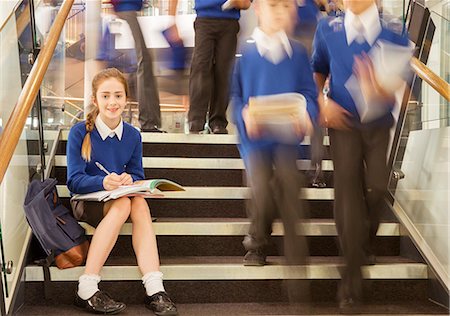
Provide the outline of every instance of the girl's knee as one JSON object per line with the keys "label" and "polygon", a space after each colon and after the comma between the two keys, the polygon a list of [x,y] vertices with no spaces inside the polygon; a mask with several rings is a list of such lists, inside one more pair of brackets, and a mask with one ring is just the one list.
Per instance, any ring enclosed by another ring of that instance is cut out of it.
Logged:
{"label": "girl's knee", "polygon": [[130,215],[131,211],[131,202],[129,198],[127,197],[122,197],[114,201],[107,211],[108,214],[110,214],[119,220],[126,221]]}
{"label": "girl's knee", "polygon": [[131,211],[131,212],[130,216],[132,221],[137,220],[142,220],[146,217],[151,217],[150,210],[148,206],[147,202],[144,198],[140,197],[135,197],[132,202]]}

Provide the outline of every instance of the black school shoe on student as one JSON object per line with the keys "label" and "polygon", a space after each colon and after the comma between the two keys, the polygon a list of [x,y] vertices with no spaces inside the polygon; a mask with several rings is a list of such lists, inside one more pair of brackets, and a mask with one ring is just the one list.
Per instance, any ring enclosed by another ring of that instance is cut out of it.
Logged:
{"label": "black school shoe on student", "polygon": [[243,262],[244,266],[264,266],[266,263],[266,255],[262,250],[258,249],[256,250],[249,250],[244,257]]}
{"label": "black school shoe on student", "polygon": [[161,291],[151,296],[145,296],[145,307],[151,310],[155,315],[160,316],[174,316],[178,315],[177,309],[175,305],[169,297],[166,292]]}
{"label": "black school shoe on student", "polygon": [[92,313],[101,314],[108,314],[110,315],[119,313],[127,307],[124,303],[115,301],[105,292],[98,290],[93,296],[86,300],[84,300],[76,294],[74,303],[77,307],[85,310]]}

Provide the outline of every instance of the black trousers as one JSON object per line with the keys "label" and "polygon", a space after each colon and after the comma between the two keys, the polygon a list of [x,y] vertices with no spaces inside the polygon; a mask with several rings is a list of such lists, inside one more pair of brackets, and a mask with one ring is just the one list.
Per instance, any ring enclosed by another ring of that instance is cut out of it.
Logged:
{"label": "black trousers", "polygon": [[135,43],[135,48],[137,56],[137,99],[139,107],[139,121],[142,129],[145,130],[154,128],[156,126],[161,128],[161,122],[160,103],[156,80],[153,71],[152,58],[150,53],[146,46],[145,42],[137,17],[136,11],[125,11],[123,12],[116,12],[116,14],[119,18],[124,20],[129,24]]}
{"label": "black trousers", "polygon": [[209,125],[211,128],[218,127],[226,127],[228,123],[226,116],[226,112],[229,100],[229,87],[230,75],[236,51],[237,39],[237,34],[239,30],[239,24],[237,20],[229,19],[197,18],[194,23],[195,35],[195,45],[191,67],[189,87],[190,101],[190,107],[188,115],[189,125],[191,131],[202,131],[205,124],[207,113],[209,109]]}
{"label": "black trousers", "polygon": [[386,165],[390,126],[374,126],[369,128],[346,131],[329,129],[330,145],[332,158],[334,166],[334,182],[335,192],[334,213],[341,249],[345,263],[339,295],[342,298],[348,297],[361,298],[362,282],[361,267],[364,263],[366,254],[373,251],[373,245],[379,225],[380,211],[383,206],[383,200],[387,190],[389,172]]}
{"label": "black trousers", "polygon": [[296,164],[297,152],[297,146],[279,145],[271,151],[255,151],[251,153],[246,161],[246,167],[248,179],[251,189],[251,205],[249,215],[251,222],[248,235],[243,243],[246,250],[262,249],[268,244],[272,228],[273,220],[279,215],[273,210],[279,210],[284,228],[284,250],[287,263],[296,264],[304,263],[307,253],[306,241],[298,226],[303,218],[303,208],[299,200],[299,192],[302,182],[302,176],[299,172]]}

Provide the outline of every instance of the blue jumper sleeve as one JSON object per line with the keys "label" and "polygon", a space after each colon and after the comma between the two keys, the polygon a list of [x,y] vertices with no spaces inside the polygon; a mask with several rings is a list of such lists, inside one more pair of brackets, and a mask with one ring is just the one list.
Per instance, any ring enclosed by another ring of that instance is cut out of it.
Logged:
{"label": "blue jumper sleeve", "polygon": [[67,144],[67,184],[70,191],[76,194],[84,194],[104,190],[103,183],[104,176],[93,176],[86,173],[87,162],[81,157],[81,148],[84,137],[85,134],[79,129],[72,128],[69,133]]}

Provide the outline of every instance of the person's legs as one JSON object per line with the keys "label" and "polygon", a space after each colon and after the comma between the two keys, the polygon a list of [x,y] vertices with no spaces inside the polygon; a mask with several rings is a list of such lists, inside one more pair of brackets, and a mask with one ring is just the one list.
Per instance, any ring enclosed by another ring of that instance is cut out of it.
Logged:
{"label": "person's legs", "polygon": [[330,141],[330,145],[334,169],[334,182],[335,192],[334,211],[339,240],[345,264],[344,272],[342,274],[342,279],[338,294],[342,307],[352,300],[360,300],[362,292],[362,277],[360,268],[363,263],[364,256],[363,251],[364,236],[367,235],[366,207],[364,202],[363,187],[363,166],[362,143],[360,132],[355,130],[345,131],[333,130],[329,129]]}
{"label": "person's legs", "polygon": [[117,240],[121,228],[128,218],[131,210],[131,202],[129,198],[124,197],[113,201],[105,205],[105,212],[106,214],[103,219],[96,228],[93,236],[90,245],[85,268],[85,274],[94,274],[98,275]]}
{"label": "person's legs", "polygon": [[390,134],[390,129],[387,127],[375,127],[362,133],[364,146],[364,159],[366,167],[365,188],[365,194],[368,213],[369,228],[369,233],[365,249],[371,264],[375,257],[375,251],[374,247],[377,230],[379,225],[381,212],[384,206],[384,198],[386,195],[389,176],[389,171],[387,167],[387,151]]}
{"label": "person's legs", "polygon": [[131,204],[131,212],[130,216],[132,223],[132,240],[133,248],[136,254],[137,262],[142,274],[144,275],[149,272],[159,271],[160,265],[157,244],[155,235],[152,223],[150,211],[147,203],[145,199],[141,197],[133,197]]}
{"label": "person's legs", "polygon": [[229,101],[229,89],[230,75],[236,51],[237,39],[237,34],[239,31],[239,22],[236,20],[223,19],[218,21],[220,28],[220,32],[216,40],[214,71],[214,93],[211,101],[210,110],[209,126],[214,133],[226,133],[226,127],[228,123],[226,116],[226,112]]}
{"label": "person's legs", "polygon": [[302,180],[296,164],[297,156],[297,147],[288,145],[278,145],[274,152],[274,157],[276,184],[274,194],[276,196],[277,204],[283,222],[284,230],[284,250],[286,259],[288,264],[302,264],[306,261],[307,249],[306,241],[300,230],[299,225],[303,216],[303,212],[299,198],[299,194]]}
{"label": "person's legs", "polygon": [[156,79],[153,73],[152,57],[146,46],[144,38],[135,11],[116,12],[118,17],[125,20],[129,24],[135,43],[135,48],[137,56],[137,99],[139,106],[139,120],[142,130],[150,130],[161,126],[161,119],[159,93],[157,87]]}
{"label": "person's legs", "polygon": [[310,138],[311,140],[311,167],[313,168],[314,172],[313,178],[311,179],[311,183],[313,187],[322,188],[326,186],[323,175],[322,166],[322,162],[324,155],[325,148],[323,144],[324,134],[324,129],[319,126],[314,126],[314,131]]}
{"label": "person's legs", "polygon": [[162,280],[162,274],[159,270],[159,258],[155,234],[153,229],[149,207],[145,199],[141,197],[133,197],[131,204],[131,212],[130,216],[132,223],[132,242],[139,267],[143,276],[142,280],[147,294],[145,302],[146,307],[152,310],[157,315],[177,315],[177,308],[165,292]]}
{"label": "person's legs", "polygon": [[246,260],[252,258],[244,258],[244,264],[255,265],[259,265],[264,264],[265,258],[264,251],[271,233],[275,207],[272,185],[273,170],[271,152],[259,151],[252,151],[246,159],[246,165],[247,173],[251,190],[251,202],[250,217],[251,221],[249,229],[249,234],[244,239],[243,244],[246,250],[252,253],[257,252],[261,252],[261,262],[253,262],[253,260]]}
{"label": "person's legs", "polygon": [[203,130],[206,120],[206,115],[211,99],[213,83],[213,67],[214,51],[216,36],[216,19],[197,18],[194,23],[195,35],[195,44],[191,66],[189,86],[190,106],[188,114],[189,128],[191,132],[198,132]]}
{"label": "person's legs", "polygon": [[130,198],[124,197],[119,199],[109,202],[104,205],[104,213],[107,213],[97,227],[93,236],[88,253],[84,274],[80,277],[78,289],[75,301],[75,305],[94,313],[99,313],[110,314],[119,312],[127,306],[123,303],[114,301],[111,297],[97,288],[100,281],[100,272],[113,247],[117,240],[120,229],[130,215],[131,207]]}

